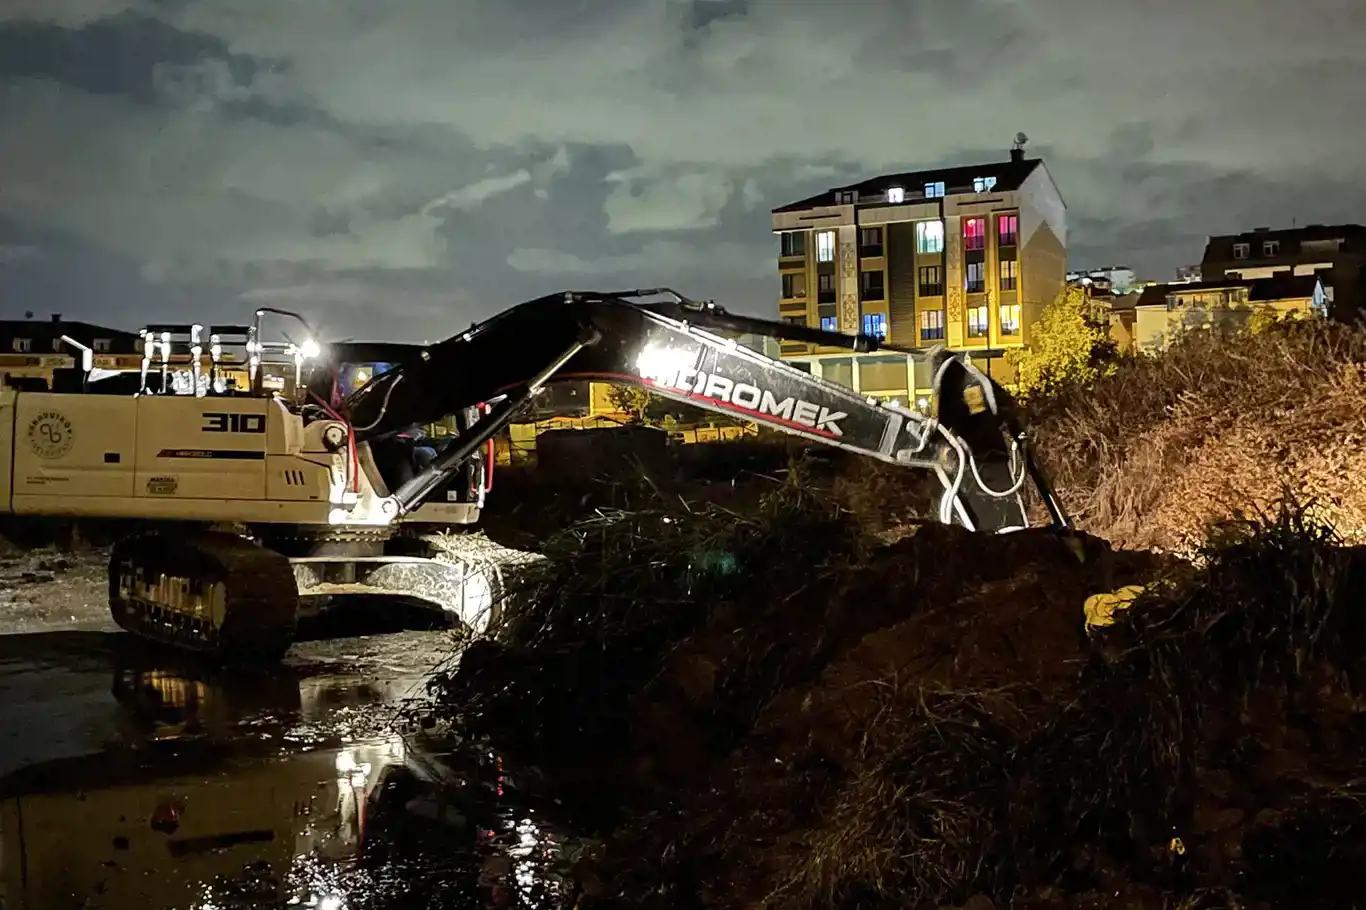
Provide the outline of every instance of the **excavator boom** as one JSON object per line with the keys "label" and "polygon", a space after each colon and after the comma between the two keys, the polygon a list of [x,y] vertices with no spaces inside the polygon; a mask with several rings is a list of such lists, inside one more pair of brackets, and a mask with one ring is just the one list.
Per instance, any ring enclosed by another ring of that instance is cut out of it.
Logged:
{"label": "excavator boom", "polygon": [[[433,346],[355,391],[344,406],[359,440],[383,438],[479,404],[492,406],[485,418],[451,441],[426,470],[395,493],[401,514],[415,508],[494,433],[510,422],[538,390],[553,381],[595,380],[641,386],[664,397],[716,412],[739,416],[780,431],[886,462],[932,471],[944,485],[939,518],[977,530],[1004,531],[1029,524],[1022,493],[1024,479],[1031,479],[1055,526],[1068,524],[1042,473],[1030,457],[1006,390],[982,373],[943,351],[920,352],[894,348],[871,336],[848,335],[736,315],[663,289],[611,293],[565,292],[526,302]],[[897,350],[933,360],[936,412],[932,415],[868,398],[738,344],[718,332],[748,332],[859,351]],[[643,303],[636,298],[663,294],[672,299]]]}

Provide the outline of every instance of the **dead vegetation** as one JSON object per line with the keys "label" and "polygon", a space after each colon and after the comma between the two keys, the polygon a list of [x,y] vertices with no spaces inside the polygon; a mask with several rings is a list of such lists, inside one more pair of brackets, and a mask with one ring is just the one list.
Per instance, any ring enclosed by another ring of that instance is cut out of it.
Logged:
{"label": "dead vegetation", "polygon": [[1335,525],[1346,541],[1359,544],[1366,535],[1366,411],[1359,406],[1366,391],[1366,332],[1349,326],[1316,321],[1276,325],[1257,333],[1192,332],[1160,357],[1126,359],[1114,373],[1089,386],[1066,389],[1033,408],[1034,438],[1070,509],[1085,529],[1119,545],[1190,552],[1204,539],[1209,526],[1245,510],[1268,509],[1288,495],[1310,505],[1316,515]]}

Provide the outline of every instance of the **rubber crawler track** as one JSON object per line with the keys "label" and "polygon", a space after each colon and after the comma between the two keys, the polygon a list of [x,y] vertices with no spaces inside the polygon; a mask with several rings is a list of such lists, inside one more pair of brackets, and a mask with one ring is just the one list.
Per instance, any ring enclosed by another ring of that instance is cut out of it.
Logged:
{"label": "rubber crawler track", "polygon": [[[145,534],[118,542],[111,553],[109,569],[109,601],[112,618],[120,627],[145,639],[234,663],[274,662],[282,658],[294,639],[299,601],[292,568],[286,557],[235,534],[213,531]],[[201,591],[218,582],[226,587],[220,616],[208,610],[177,609],[137,595],[127,583],[139,578],[153,586],[162,576],[186,580]]]}

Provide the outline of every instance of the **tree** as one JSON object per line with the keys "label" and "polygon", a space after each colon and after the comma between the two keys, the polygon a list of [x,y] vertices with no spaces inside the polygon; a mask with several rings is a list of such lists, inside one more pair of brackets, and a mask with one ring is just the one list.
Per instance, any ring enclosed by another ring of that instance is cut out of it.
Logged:
{"label": "tree", "polygon": [[1025,348],[1009,352],[1006,357],[1016,371],[1019,396],[1023,397],[1048,394],[1073,383],[1088,383],[1111,371],[1118,349],[1109,332],[1108,318],[1096,308],[1082,288],[1067,287],[1053,302],[1044,307],[1039,319],[1029,329],[1030,344]]}
{"label": "tree", "polygon": [[630,415],[631,422],[640,424],[645,422],[647,412],[654,403],[654,397],[647,389],[636,386],[621,384],[613,384],[610,389],[609,396],[612,404],[618,411]]}

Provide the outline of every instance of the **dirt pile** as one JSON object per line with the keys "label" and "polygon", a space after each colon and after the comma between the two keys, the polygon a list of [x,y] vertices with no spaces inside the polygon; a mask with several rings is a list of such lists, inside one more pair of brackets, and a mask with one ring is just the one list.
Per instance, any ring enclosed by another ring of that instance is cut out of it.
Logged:
{"label": "dirt pile", "polygon": [[1189,552],[1203,541],[1207,526],[1240,513],[1269,508],[1288,494],[1334,525],[1348,543],[1366,544],[1366,413],[1360,405],[1366,392],[1366,330],[1317,320],[1273,326],[1257,333],[1191,332],[1162,355],[1124,360],[1114,374],[1091,386],[1069,390],[1032,407],[1033,437],[1070,510],[1085,529],[1119,545]]}
{"label": "dirt pile", "polygon": [[[1361,557],[1294,511],[1266,523],[1228,526],[1197,567],[1083,538],[1085,563],[1045,532],[985,538],[930,524],[888,545],[882,515],[872,526],[797,482],[741,513],[667,498],[581,526],[550,548],[548,570],[496,643],[479,643],[439,687],[445,705],[518,759],[536,764],[562,783],[571,810],[621,809],[601,822],[611,831],[609,848],[585,879],[592,896],[582,906],[906,907],[989,902],[1027,907],[1136,906],[1353,906],[1355,857],[1366,856],[1364,717],[1353,695],[1363,642]],[[1137,582],[1148,590],[1107,627],[1086,629],[1086,597]]]}

